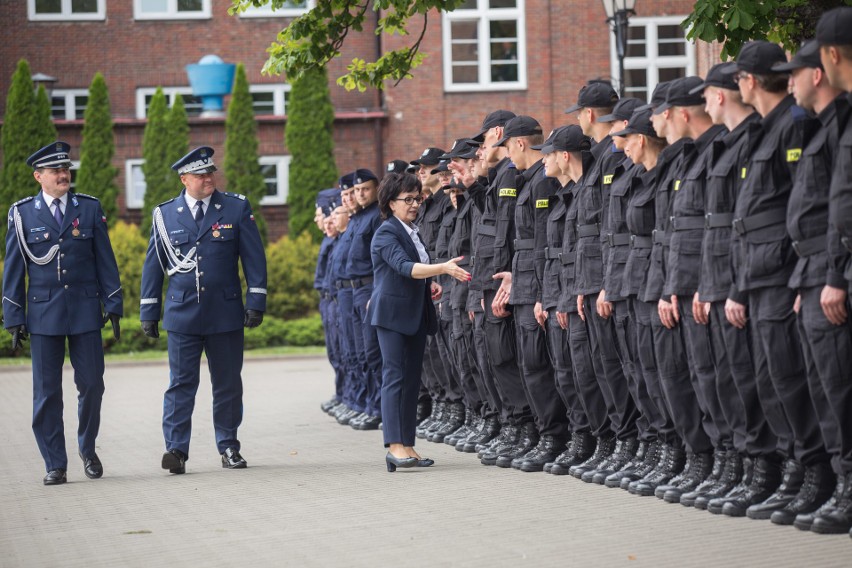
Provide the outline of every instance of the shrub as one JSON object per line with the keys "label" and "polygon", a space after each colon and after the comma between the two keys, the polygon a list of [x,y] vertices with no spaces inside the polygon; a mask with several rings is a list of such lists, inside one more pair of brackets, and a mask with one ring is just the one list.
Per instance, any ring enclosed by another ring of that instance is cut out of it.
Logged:
{"label": "shrub", "polygon": [[119,220],[110,231],[110,237],[113,250],[115,254],[121,280],[124,305],[125,314],[138,314],[140,309],[141,275],[147,248],[147,240],[140,235],[138,227]]}
{"label": "shrub", "polygon": [[316,310],[318,302],[317,292],[312,288],[319,247],[308,233],[304,232],[293,240],[287,235],[267,248],[268,278],[268,286],[267,311],[269,315],[286,319],[298,318]]}
{"label": "shrub", "polygon": [[120,319],[121,333],[121,338],[118,342],[114,339],[112,327],[109,323],[101,330],[105,353],[119,354],[155,350],[167,352],[167,333],[160,327],[160,337],[156,339],[148,338],[142,331],[138,314],[131,314]]}

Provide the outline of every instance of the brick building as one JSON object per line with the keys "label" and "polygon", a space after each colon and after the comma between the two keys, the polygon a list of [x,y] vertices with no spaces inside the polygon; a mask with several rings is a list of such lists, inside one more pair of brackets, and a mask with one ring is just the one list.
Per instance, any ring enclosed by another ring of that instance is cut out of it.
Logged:
{"label": "brick building", "polygon": [[[110,91],[116,147],[115,164],[119,169],[119,209],[127,220],[139,221],[145,180],[141,177],[141,152],[147,102],[158,85],[170,96],[183,94],[190,117],[190,144],[224,149],[224,118],[200,118],[200,102],[192,97],[185,67],[212,53],[229,63],[244,62],[255,104],[261,160],[269,191],[262,204],[272,239],[286,232],[287,173],[289,158],[284,139],[288,85],[283,77],[260,75],[269,44],[290,19],[318,0],[293,1],[291,9],[273,13],[260,9],[243,16],[228,16],[229,0],[0,0],[0,16],[5,40],[0,45],[0,106],[4,107],[10,80],[18,59],[27,58],[33,71],[57,78],[52,87],[53,112],[60,138],[79,148],[88,85],[97,70],[103,73]],[[474,133],[487,110],[505,108],[536,117],[546,130],[575,120],[563,113],[587,78],[617,76],[614,45],[601,2],[589,0],[470,0],[452,14],[430,13],[421,48],[428,56],[413,78],[385,91],[347,92],[333,82],[353,57],[373,58],[383,50],[413,42],[412,37],[376,38],[374,20],[361,33],[348,35],[342,57],[329,65],[330,87],[336,115],[334,130],[336,162],[341,173],[359,167],[379,169],[392,158],[415,159],[425,146],[447,146],[456,138]],[[658,81],[707,70],[719,51],[710,45],[686,43],[678,24],[691,10],[692,0],[637,1],[636,14],[630,21],[628,54],[625,60],[627,93],[644,98]],[[412,21],[412,36],[418,34],[423,19]]]}

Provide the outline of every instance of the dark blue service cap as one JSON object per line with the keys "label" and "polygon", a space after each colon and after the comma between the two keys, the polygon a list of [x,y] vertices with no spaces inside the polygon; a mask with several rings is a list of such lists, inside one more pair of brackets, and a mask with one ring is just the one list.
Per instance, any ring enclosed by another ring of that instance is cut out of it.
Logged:
{"label": "dark blue service cap", "polygon": [[653,126],[651,119],[653,111],[650,107],[644,109],[637,109],[630,118],[628,124],[623,130],[614,133],[611,135],[622,137],[631,134],[640,134],[651,137],[659,138]]}
{"label": "dark blue service cap", "polygon": [[773,70],[780,72],[790,72],[797,69],[804,68],[818,68],[823,69],[819,49],[819,43],[815,40],[807,40],[800,48],[788,63],[780,63],[773,66]]}
{"label": "dark blue service cap", "polygon": [[594,80],[581,88],[578,97],[578,102],[564,111],[567,114],[573,113],[583,108],[607,108],[614,107],[619,99],[618,95],[610,83],[602,81]]}
{"label": "dark blue service cap", "polygon": [[569,125],[556,128],[540,150],[545,154],[557,151],[578,152],[591,150],[591,139],[583,134],[582,129],[579,125]]}
{"label": "dark blue service cap", "polygon": [[484,134],[492,128],[499,126],[504,126],[508,121],[516,116],[513,112],[506,110],[496,110],[487,115],[483,122],[479,133],[471,138],[480,143],[484,141]]}
{"label": "dark blue service cap", "polygon": [[825,45],[848,45],[852,44],[852,7],[848,6],[842,6],[825,12],[821,17],[816,27],[816,39],[820,46]]}
{"label": "dark blue service cap", "polygon": [[418,165],[432,166],[437,165],[440,160],[440,158],[445,152],[441,149],[433,147],[429,147],[424,150],[418,159],[411,161],[411,165],[420,166]]}
{"label": "dark blue service cap", "polygon": [[332,210],[340,203],[340,189],[335,188],[325,189],[318,192],[315,206],[321,208],[325,215],[329,215]]}
{"label": "dark blue service cap", "polygon": [[181,174],[193,174],[200,175],[217,171],[212,158],[214,151],[211,147],[203,146],[192,150],[173,164],[171,168]]}
{"label": "dark blue service cap", "polygon": [[352,175],[353,177],[352,179],[353,185],[361,184],[371,180],[378,182],[378,178],[376,176],[371,170],[364,168],[360,168],[355,170]]}
{"label": "dark blue service cap", "polygon": [[399,174],[406,173],[406,171],[409,166],[409,162],[402,160],[397,159],[389,162],[386,166],[386,173],[395,173]]}
{"label": "dark blue service cap", "polygon": [[492,146],[497,147],[504,145],[507,140],[513,137],[529,136],[543,133],[542,129],[538,121],[530,116],[522,115],[518,115],[507,122],[504,127],[503,136],[497,143]]}
{"label": "dark blue service cap", "polygon": [[56,141],[38,150],[27,158],[26,164],[34,169],[47,168],[55,169],[64,168],[70,168],[72,164],[70,158],[70,145],[61,141]]}
{"label": "dark blue service cap", "polygon": [[354,184],[353,185],[352,178],[354,172],[350,172],[343,175],[339,178],[338,184],[341,190],[348,190],[352,188]]}
{"label": "dark blue service cap", "polygon": [[738,90],[738,86],[735,77],[735,69],[728,63],[718,63],[711,68],[702,82],[690,90],[690,94],[703,93],[707,86],[712,86],[729,90]]}
{"label": "dark blue service cap", "polygon": [[635,98],[629,97],[631,98],[624,98],[618,101],[613,109],[612,113],[602,116],[597,119],[597,122],[604,123],[613,122],[619,120],[629,120],[630,117],[635,109],[645,104],[645,101]]}

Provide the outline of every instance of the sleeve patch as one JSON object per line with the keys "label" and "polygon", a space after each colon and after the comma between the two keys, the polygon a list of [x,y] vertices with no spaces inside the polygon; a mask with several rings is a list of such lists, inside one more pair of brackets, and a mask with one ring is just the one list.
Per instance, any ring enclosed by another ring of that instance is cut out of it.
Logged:
{"label": "sleeve patch", "polygon": [[500,197],[517,197],[517,190],[514,188],[503,188],[499,190],[498,195]]}
{"label": "sleeve patch", "polygon": [[802,152],[802,148],[794,148],[792,149],[788,149],[786,153],[786,162],[798,162],[801,156]]}
{"label": "sleeve patch", "polygon": [[536,209],[543,208],[548,208],[550,203],[550,199],[539,199],[541,200],[536,200],[535,205]]}

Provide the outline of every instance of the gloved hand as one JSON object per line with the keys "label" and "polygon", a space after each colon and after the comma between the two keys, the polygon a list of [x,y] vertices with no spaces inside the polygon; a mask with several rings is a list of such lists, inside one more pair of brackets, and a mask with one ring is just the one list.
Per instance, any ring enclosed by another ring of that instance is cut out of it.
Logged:
{"label": "gloved hand", "polygon": [[23,349],[23,341],[27,339],[28,335],[27,330],[25,325],[21,324],[22,325],[15,326],[8,328],[8,330],[12,337],[12,350]]}
{"label": "gloved hand", "polygon": [[262,323],[263,319],[263,312],[255,310],[248,309],[245,313],[244,324],[245,327],[250,328],[258,327]]}
{"label": "gloved hand", "polygon": [[152,321],[141,321],[141,327],[143,332],[147,337],[154,338],[159,338],[158,321],[154,320]]}
{"label": "gloved hand", "polygon": [[119,321],[121,316],[114,313],[106,312],[103,317],[103,325],[105,326],[108,321],[111,323],[114,337],[117,342],[120,338],[120,325]]}

